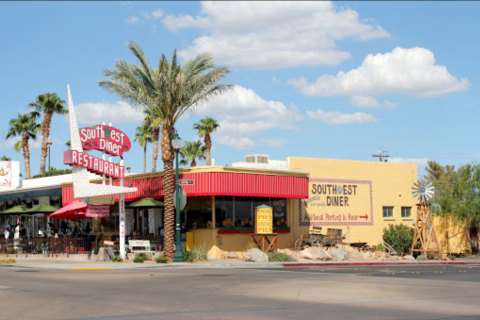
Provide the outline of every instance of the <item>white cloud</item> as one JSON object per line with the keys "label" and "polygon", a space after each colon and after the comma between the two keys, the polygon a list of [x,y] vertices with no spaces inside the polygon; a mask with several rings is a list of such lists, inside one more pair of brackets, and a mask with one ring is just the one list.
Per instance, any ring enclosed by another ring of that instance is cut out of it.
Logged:
{"label": "white cloud", "polygon": [[[4,141],[0,142],[0,149],[13,149],[14,145],[22,138],[17,136]],[[37,140],[29,139],[29,145],[30,149],[35,148],[40,148],[41,146],[42,137],[41,136],[41,132],[37,134]],[[53,138],[54,140],[57,138]]]}
{"label": "white cloud", "polygon": [[98,124],[103,122],[110,123],[133,123],[140,122],[145,118],[141,110],[135,109],[127,103],[123,101],[113,102],[108,102],[104,101],[97,103],[83,103],[76,106],[76,113],[78,122],[85,124]]}
{"label": "white cloud", "polygon": [[236,85],[232,89],[202,105],[197,108],[197,115],[213,116],[219,120],[220,127],[214,135],[218,142],[239,149],[245,149],[252,148],[256,145],[252,138],[259,135],[264,131],[276,128],[291,130],[297,129],[292,122],[303,119],[295,105],[287,107],[282,103],[277,101],[268,101],[262,98],[252,90]]}
{"label": "white cloud", "polygon": [[389,162],[396,163],[400,163],[415,164],[419,166],[427,166],[428,164],[429,159],[427,158],[405,158],[397,157],[395,158],[391,158],[387,161]]}
{"label": "white cloud", "polygon": [[137,17],[135,16],[131,16],[133,17],[128,18],[125,22],[130,24],[137,23],[141,20]]}
{"label": "white cloud", "polygon": [[383,101],[383,104],[381,103],[373,97],[369,96],[362,96],[358,95],[360,96],[352,96],[350,99],[350,104],[363,108],[382,108],[391,110],[396,109],[398,103],[391,102],[386,100]]}
{"label": "white cloud", "polygon": [[183,28],[203,28],[204,35],[195,39],[189,47],[178,52],[181,58],[188,59],[204,52],[211,52],[218,62],[237,67],[251,67],[261,69],[283,68],[303,66],[336,65],[342,61],[352,57],[349,52],[339,50],[336,45],[336,41],[344,39],[354,39],[363,41],[391,36],[380,25],[360,22],[358,12],[350,9],[336,9],[332,2],[322,1],[228,1],[224,2],[202,1],[200,15],[193,17],[189,15],[168,15],[162,20],[166,27],[173,32]]}
{"label": "white cloud", "polygon": [[467,108],[470,108],[475,106],[475,104],[471,103],[467,103]]}
{"label": "white cloud", "polygon": [[277,139],[262,139],[258,142],[263,143],[265,143],[271,146],[272,147],[281,147],[288,143],[288,142],[289,141],[284,138],[281,138]]}
{"label": "white cloud", "polygon": [[272,81],[274,84],[278,84],[282,83],[282,80],[280,78],[272,77]]}
{"label": "white cloud", "polygon": [[466,78],[460,81],[449,73],[446,67],[435,65],[434,55],[430,50],[418,47],[409,49],[397,47],[391,52],[376,55],[370,54],[365,58],[361,66],[346,73],[342,71],[335,76],[331,75],[324,75],[318,78],[315,83],[310,83],[304,78],[292,79],[287,81],[305,95],[314,96],[359,95],[377,95],[393,93],[400,93],[412,96],[423,97],[439,96],[448,93],[465,90],[469,87],[470,83]]}
{"label": "white cloud", "polygon": [[369,114],[361,112],[350,114],[334,111],[329,112],[319,109],[315,111],[306,111],[307,118],[311,120],[316,120],[327,124],[334,125],[357,124],[375,122],[379,120]]}
{"label": "white cloud", "polygon": [[155,19],[161,18],[164,14],[164,12],[160,9],[155,11],[154,10],[151,14],[151,16],[154,20]]}

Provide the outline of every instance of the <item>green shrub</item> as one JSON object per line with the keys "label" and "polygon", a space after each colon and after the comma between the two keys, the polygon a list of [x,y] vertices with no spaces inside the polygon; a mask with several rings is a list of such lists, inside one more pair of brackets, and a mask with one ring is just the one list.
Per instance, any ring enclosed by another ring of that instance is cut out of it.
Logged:
{"label": "green shrub", "polygon": [[111,261],[116,262],[123,262],[123,260],[121,256],[117,255],[111,259],[113,260]]}
{"label": "green shrub", "polygon": [[386,250],[384,246],[382,245],[384,244],[378,244],[376,247],[376,251],[380,251],[385,252]]}
{"label": "green shrub", "polygon": [[429,261],[429,259],[423,255],[421,255],[417,257],[416,260],[419,261]]}
{"label": "green shrub", "polygon": [[160,256],[155,259],[156,263],[168,263],[168,259],[164,256]]}
{"label": "green shrub", "polygon": [[292,257],[284,253],[276,252],[266,252],[267,256],[268,254],[269,262],[296,262],[296,260]]}
{"label": "green shrub", "polygon": [[135,263],[144,263],[144,257],[138,256],[134,258],[133,261]]}
{"label": "green shrub", "polygon": [[384,228],[383,233],[383,240],[388,244],[400,255],[410,255],[412,246],[414,234],[414,229],[402,224],[398,225],[392,225],[390,224],[388,228]]}
{"label": "green shrub", "polygon": [[428,254],[427,257],[429,260],[432,260],[436,257],[432,254]]}
{"label": "green shrub", "polygon": [[145,253],[141,252],[141,253],[136,254],[136,257],[142,257],[145,261],[150,260],[151,260],[150,256]]}
{"label": "green shrub", "polygon": [[184,261],[187,262],[192,262],[190,263],[201,261],[207,261],[208,259],[208,254],[206,249],[204,245],[200,246],[193,246],[192,250],[190,251],[186,251],[184,255]]}
{"label": "green shrub", "polygon": [[463,255],[468,256],[472,255],[472,252],[470,250],[466,249],[463,250]]}
{"label": "green shrub", "polygon": [[1,263],[5,264],[16,263],[16,260],[12,258],[8,258],[10,259],[0,260],[0,264]]}
{"label": "green shrub", "polygon": [[13,248],[7,248],[7,249],[6,253],[9,254],[16,254],[17,250]]}
{"label": "green shrub", "polygon": [[448,258],[452,260],[452,261],[456,259],[456,256],[451,254],[447,256],[449,257]]}

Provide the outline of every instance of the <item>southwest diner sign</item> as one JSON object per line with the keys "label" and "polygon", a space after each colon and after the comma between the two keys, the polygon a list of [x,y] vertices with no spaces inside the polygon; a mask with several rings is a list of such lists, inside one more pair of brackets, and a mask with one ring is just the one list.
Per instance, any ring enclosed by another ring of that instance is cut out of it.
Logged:
{"label": "southwest diner sign", "polygon": [[[104,125],[97,125],[92,127],[84,127],[79,130],[81,144],[83,149],[90,150],[98,150],[114,156],[123,156],[123,152],[129,151],[131,147],[131,142],[127,135],[121,131],[113,127]],[[64,164],[73,165],[77,165],[85,168],[90,172],[118,179],[124,179],[124,166],[105,160],[96,157],[76,150],[68,150],[64,152]]]}
{"label": "southwest diner sign", "polygon": [[131,142],[126,134],[116,128],[104,125],[98,125],[91,127],[84,127],[79,130],[81,143],[84,150],[88,150],[90,149],[103,151],[108,154],[115,156],[122,156],[124,152],[129,151],[131,147]]}

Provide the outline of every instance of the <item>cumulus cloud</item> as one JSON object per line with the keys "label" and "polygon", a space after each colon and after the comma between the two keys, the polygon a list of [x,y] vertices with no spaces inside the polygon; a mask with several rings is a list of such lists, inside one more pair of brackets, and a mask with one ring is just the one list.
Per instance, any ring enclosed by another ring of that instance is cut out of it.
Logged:
{"label": "cumulus cloud", "polygon": [[415,164],[419,166],[427,166],[428,164],[429,159],[427,158],[407,158],[398,157],[394,158],[391,158],[387,161],[394,163],[400,163]]}
{"label": "cumulus cloud", "polygon": [[322,75],[315,83],[310,83],[304,78],[292,79],[288,82],[305,95],[323,97],[341,95],[367,95],[372,96],[393,93],[400,93],[417,97],[425,97],[438,96],[453,92],[466,90],[470,84],[467,78],[460,80],[450,74],[445,66],[436,65],[434,55],[430,50],[417,47],[409,49],[397,47],[391,52],[376,55],[370,54],[365,58],[361,66],[346,73],[342,71],[335,76],[331,75]]}
{"label": "cumulus cloud", "polygon": [[385,100],[381,103],[376,99],[374,97],[368,96],[352,96],[350,99],[350,104],[363,108],[382,108],[391,110],[396,109],[398,103],[396,103]]}
{"label": "cumulus cloud", "polygon": [[138,17],[134,16],[131,17],[125,20],[127,21],[124,22],[131,24],[140,22],[140,19]]}
{"label": "cumulus cloud", "polygon": [[127,103],[123,101],[113,102],[108,102],[104,101],[97,103],[83,103],[76,106],[77,119],[79,123],[88,124],[96,124],[104,122],[109,123],[136,123],[141,122],[144,118],[143,113],[139,110],[133,108]]}
{"label": "cumulus cloud", "polygon": [[173,32],[183,28],[199,28],[203,30],[204,35],[195,39],[189,47],[178,52],[182,59],[189,59],[203,52],[212,52],[216,61],[238,67],[251,67],[260,69],[285,68],[303,66],[336,65],[342,61],[351,58],[350,52],[338,50],[336,41],[344,39],[354,39],[362,41],[391,36],[381,26],[368,22],[361,22],[357,11],[349,9],[336,9],[332,2],[322,1],[228,1],[224,2],[202,1],[200,15],[194,17],[190,15],[168,15],[162,20],[166,27]]}
{"label": "cumulus cloud", "polygon": [[283,103],[276,101],[269,101],[262,98],[252,90],[236,85],[232,89],[202,105],[197,108],[196,113],[202,116],[210,116],[214,115],[219,121],[220,127],[214,135],[219,143],[227,145],[237,149],[249,149],[255,147],[255,142],[252,138],[259,135],[264,131],[276,128],[291,130],[295,130],[296,128],[293,123],[303,118],[294,104],[287,108]]}
{"label": "cumulus cloud", "polygon": [[308,111],[306,112],[308,120],[316,120],[327,124],[334,125],[357,124],[375,122],[379,120],[367,113],[359,112],[351,114],[334,111],[329,112],[319,109],[315,111]]}
{"label": "cumulus cloud", "polygon": [[265,143],[271,146],[272,147],[281,147],[288,143],[288,140],[287,140],[283,138],[278,138],[280,139],[262,139],[258,142],[263,143]]}
{"label": "cumulus cloud", "polygon": [[[22,140],[20,139],[22,138],[17,136],[4,141],[0,142],[0,149],[13,149],[14,145],[19,141]],[[30,139],[29,140],[29,148],[31,149],[36,148],[40,148],[42,139],[40,134],[38,134],[36,140]],[[54,140],[57,138],[53,138]]]}

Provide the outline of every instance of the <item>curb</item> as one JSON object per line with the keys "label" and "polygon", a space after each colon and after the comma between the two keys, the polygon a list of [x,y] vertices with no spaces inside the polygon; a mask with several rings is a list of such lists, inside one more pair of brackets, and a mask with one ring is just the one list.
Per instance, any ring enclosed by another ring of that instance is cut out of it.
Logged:
{"label": "curb", "polygon": [[347,267],[370,266],[398,266],[421,265],[480,265],[480,262],[448,262],[444,261],[434,262],[421,262],[414,261],[410,262],[365,262],[351,263],[347,262],[327,263],[303,263],[287,264],[287,263],[282,266],[285,268],[294,268],[317,267]]}

